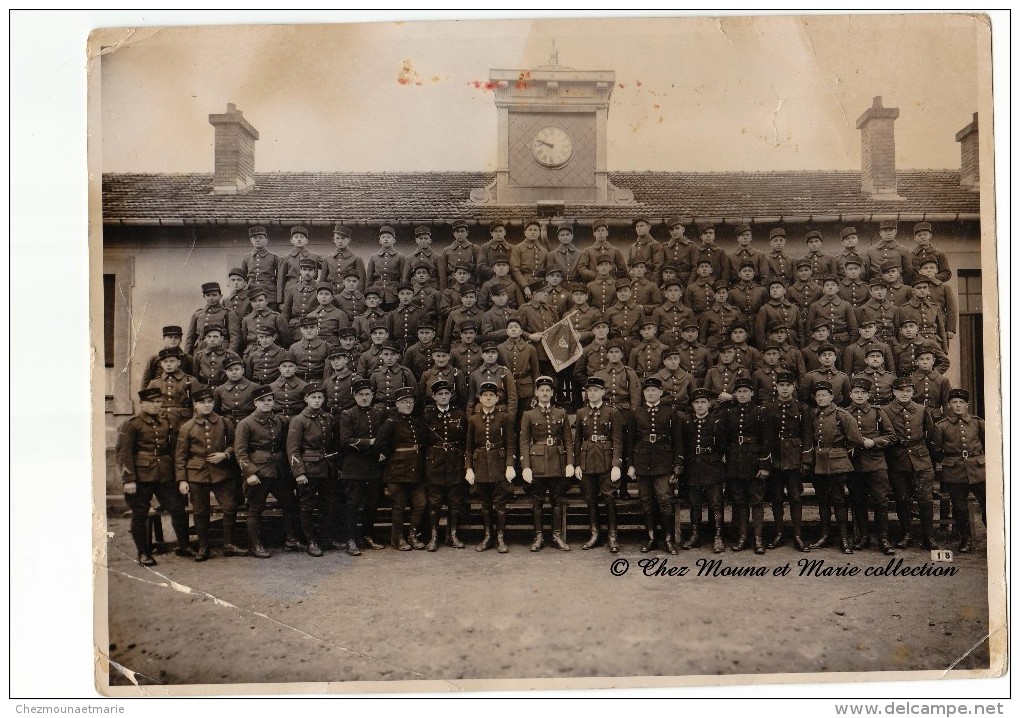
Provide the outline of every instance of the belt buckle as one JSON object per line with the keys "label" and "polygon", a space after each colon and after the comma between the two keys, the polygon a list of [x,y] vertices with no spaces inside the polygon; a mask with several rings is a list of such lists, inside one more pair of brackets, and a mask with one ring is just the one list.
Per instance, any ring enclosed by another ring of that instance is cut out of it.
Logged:
{"label": "belt buckle", "polygon": [[491,450],[493,447],[492,443],[490,441],[486,441],[485,444],[485,449],[487,450]]}
{"label": "belt buckle", "polygon": [[653,433],[652,433],[648,435],[648,437],[649,443],[653,443],[653,444],[657,442],[657,434]]}
{"label": "belt buckle", "polygon": [[966,451],[962,451],[961,453],[961,457],[965,459],[969,458],[970,456],[970,452]]}
{"label": "belt buckle", "polygon": [[554,446],[555,442],[553,437],[547,437],[545,440],[546,445],[549,446]]}

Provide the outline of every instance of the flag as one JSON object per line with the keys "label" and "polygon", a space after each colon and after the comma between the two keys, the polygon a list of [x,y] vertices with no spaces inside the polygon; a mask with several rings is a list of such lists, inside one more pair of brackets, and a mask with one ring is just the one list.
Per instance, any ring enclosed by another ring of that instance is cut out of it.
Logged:
{"label": "flag", "polygon": [[549,357],[555,371],[559,372],[572,364],[582,356],[583,351],[578,334],[569,320],[573,312],[566,316],[543,333],[541,343]]}

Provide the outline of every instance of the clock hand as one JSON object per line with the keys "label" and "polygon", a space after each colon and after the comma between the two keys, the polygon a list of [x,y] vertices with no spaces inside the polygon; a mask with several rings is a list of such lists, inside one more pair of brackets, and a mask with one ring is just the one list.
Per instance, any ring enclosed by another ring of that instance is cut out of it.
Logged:
{"label": "clock hand", "polygon": [[535,137],[535,141],[536,141],[545,145],[552,149],[554,146],[553,144],[540,138]]}

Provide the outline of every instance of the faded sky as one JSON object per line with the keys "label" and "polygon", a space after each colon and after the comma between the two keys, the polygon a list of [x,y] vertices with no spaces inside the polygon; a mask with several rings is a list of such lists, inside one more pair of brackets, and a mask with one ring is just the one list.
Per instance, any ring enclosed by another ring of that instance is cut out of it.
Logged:
{"label": "faded sky", "polygon": [[970,17],[940,15],[861,15],[700,19],[485,21],[286,26],[276,25],[163,29],[104,56],[102,66],[103,171],[108,172],[211,172],[213,132],[207,118],[233,101],[261,134],[255,153],[257,171],[493,170],[495,166],[496,115],[492,93],[483,88],[490,69],[526,69],[547,64],[554,37],[561,64],[581,70],[614,70],[617,78],[608,119],[610,170],[749,170],[860,169],[859,133],[854,123],[876,94],[901,111],[895,127],[898,168],[958,168],[960,148],[953,135],[970,121],[978,103],[979,23]]}

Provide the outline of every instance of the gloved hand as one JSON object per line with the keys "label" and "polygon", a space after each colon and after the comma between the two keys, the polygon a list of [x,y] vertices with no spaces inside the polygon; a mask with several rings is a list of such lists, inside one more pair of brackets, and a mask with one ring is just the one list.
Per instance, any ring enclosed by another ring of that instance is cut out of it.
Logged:
{"label": "gloved hand", "polygon": [[764,479],[768,478],[770,471],[763,469],[759,469],[756,474],[756,478],[760,479]]}
{"label": "gloved hand", "polygon": [[876,442],[872,439],[866,437],[863,442],[864,448],[868,449],[872,448],[876,446]]}
{"label": "gloved hand", "polygon": [[475,481],[475,474],[472,468],[467,468],[465,474],[465,479],[469,485],[474,485]]}
{"label": "gloved hand", "polygon": [[303,486],[308,484],[308,479],[306,475],[302,474],[295,477],[296,484]]}
{"label": "gloved hand", "polygon": [[516,470],[511,466],[506,468],[505,475],[506,481],[511,482],[516,476]]}
{"label": "gloved hand", "polygon": [[522,471],[522,477],[525,482],[529,484],[533,482],[533,474],[532,469],[528,468],[524,468]]}
{"label": "gloved hand", "polygon": [[579,480],[583,478],[583,471],[581,466],[575,466],[573,474],[575,478]]}
{"label": "gloved hand", "polygon": [[123,487],[124,493],[127,495],[134,495],[137,491],[137,486],[136,482],[126,482]]}
{"label": "gloved hand", "polygon": [[610,473],[610,478],[611,482],[619,482],[622,476],[622,470],[618,467],[613,467]]}
{"label": "gloved hand", "polygon": [[261,482],[257,475],[254,475],[247,477],[246,482],[248,486],[258,486]]}
{"label": "gloved hand", "polygon": [[178,484],[179,493],[183,495],[188,495],[190,491],[189,486],[187,481],[180,481]]}
{"label": "gloved hand", "polygon": [[673,471],[668,481],[669,485],[674,486],[678,484],[682,471],[682,467],[678,465],[673,467]]}
{"label": "gloved hand", "polygon": [[636,471],[635,467],[632,466],[628,468],[627,473],[628,477],[633,478],[637,477],[636,476]]}

